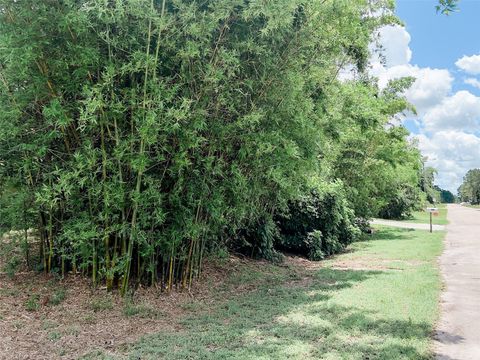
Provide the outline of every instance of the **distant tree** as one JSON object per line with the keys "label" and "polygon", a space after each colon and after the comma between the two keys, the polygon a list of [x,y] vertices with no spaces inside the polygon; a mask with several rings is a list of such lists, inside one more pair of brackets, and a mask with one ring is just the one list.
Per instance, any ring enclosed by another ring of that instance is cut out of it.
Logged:
{"label": "distant tree", "polygon": [[456,199],[456,197],[451,191],[443,189],[438,186],[435,186],[435,190],[440,193],[440,202],[443,203],[455,203]]}
{"label": "distant tree", "polygon": [[429,203],[433,203],[437,201],[440,196],[439,192],[435,189],[434,182],[437,171],[434,167],[423,166],[422,171],[420,178],[420,187],[422,191],[426,194],[426,199]]}
{"label": "distant tree", "polygon": [[480,169],[472,169],[468,171],[463,180],[463,184],[459,188],[458,193],[459,191],[459,196],[461,201],[469,202],[476,205],[480,203]]}

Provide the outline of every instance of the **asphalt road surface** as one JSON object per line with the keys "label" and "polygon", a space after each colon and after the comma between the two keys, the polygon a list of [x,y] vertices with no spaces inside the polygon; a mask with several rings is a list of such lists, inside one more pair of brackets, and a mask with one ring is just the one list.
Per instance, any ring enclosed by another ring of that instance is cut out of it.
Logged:
{"label": "asphalt road surface", "polygon": [[440,259],[440,264],[445,288],[442,294],[441,303],[441,316],[435,336],[435,352],[438,360],[473,360],[480,359],[480,209],[475,209],[454,205],[448,205],[448,219],[447,232],[444,252]]}

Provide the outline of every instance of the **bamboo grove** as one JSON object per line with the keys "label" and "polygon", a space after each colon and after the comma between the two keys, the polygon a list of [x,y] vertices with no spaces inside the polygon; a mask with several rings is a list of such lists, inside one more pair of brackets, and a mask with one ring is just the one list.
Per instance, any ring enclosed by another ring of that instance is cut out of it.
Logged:
{"label": "bamboo grove", "polygon": [[[349,66],[364,74],[375,29],[396,20],[389,13],[390,1],[308,0],[255,1],[251,0],[54,0],[26,1],[0,0],[0,181],[3,194],[13,194],[7,211],[17,229],[36,229],[40,238],[41,266],[46,272],[80,272],[91,277],[93,284],[105,282],[108,289],[119,288],[124,294],[133,280],[170,289],[174,286],[189,287],[194,279],[201,275],[204,256],[229,243],[241,230],[259,223],[259,219],[272,219],[315,182],[341,181],[356,186],[353,178],[338,159],[351,159],[346,147],[359,148],[351,138],[365,129],[363,143],[374,137],[398,159],[398,151],[384,144],[396,144],[416,162],[419,155],[405,141],[407,133],[385,127],[390,117],[408,106],[392,92],[382,95],[367,75],[354,84],[343,84],[336,79],[342,68]],[[375,114],[353,114],[368,100]],[[337,129],[345,125],[345,137]],[[370,136],[374,129],[380,136]]]}

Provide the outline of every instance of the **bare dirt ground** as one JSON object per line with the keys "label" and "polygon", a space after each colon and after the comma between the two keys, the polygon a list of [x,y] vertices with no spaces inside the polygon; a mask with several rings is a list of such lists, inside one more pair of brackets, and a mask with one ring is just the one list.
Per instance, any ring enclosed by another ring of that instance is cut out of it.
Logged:
{"label": "bare dirt ground", "polygon": [[442,314],[437,330],[435,347],[438,359],[447,360],[469,360],[480,359],[480,210],[456,205],[448,205],[448,218],[450,222],[447,228],[448,232],[445,241],[445,250],[440,260],[441,268],[445,284],[445,290],[442,295]]}
{"label": "bare dirt ground", "polygon": [[[106,290],[101,288],[93,290],[88,281],[80,277],[70,276],[64,280],[56,280],[50,277],[32,272],[17,273],[12,279],[4,273],[0,273],[0,359],[11,360],[22,359],[76,359],[100,351],[104,354],[118,355],[129,345],[145,335],[169,328],[180,330],[175,320],[184,306],[194,298],[198,300],[208,296],[213,287],[209,284],[199,283],[189,291],[174,291],[166,293],[154,288],[144,289],[139,287],[135,294],[134,301],[121,298],[117,292],[108,295]],[[206,271],[210,273],[207,277],[215,285],[221,284],[227,276],[224,268],[210,264]],[[232,257],[229,261],[232,266],[244,260]]]}
{"label": "bare dirt ground", "polygon": [[[178,320],[192,302],[201,301],[207,304],[215,299],[213,294],[218,292],[234,273],[265,268],[266,262],[231,256],[224,264],[208,263],[203,273],[206,280],[199,281],[191,290],[175,290],[169,293],[162,292],[157,288],[140,288],[135,292],[134,301],[122,298],[116,291],[109,295],[103,287],[93,290],[88,281],[79,276],[69,276],[64,281],[33,272],[18,273],[12,279],[4,273],[0,273],[0,360],[7,360],[80,359],[78,358],[93,359],[99,354],[120,358],[128,351],[128,346],[137,341],[143,336],[170,329],[181,332],[182,326]],[[308,280],[305,273],[318,268],[318,264],[299,257],[288,257],[283,265],[298,274],[295,281],[300,282]],[[249,292],[251,289],[240,286],[234,288],[235,293]],[[64,298],[59,303],[55,303],[55,297],[62,294]]]}

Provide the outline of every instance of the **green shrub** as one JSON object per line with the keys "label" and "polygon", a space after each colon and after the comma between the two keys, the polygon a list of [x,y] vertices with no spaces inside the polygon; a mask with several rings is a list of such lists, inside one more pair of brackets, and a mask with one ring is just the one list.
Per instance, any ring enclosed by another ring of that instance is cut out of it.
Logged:
{"label": "green shrub", "polygon": [[[338,82],[339,64],[351,65],[361,72],[367,67],[372,37],[378,27],[397,22],[390,14],[394,3],[389,1],[252,1],[248,0],[104,1],[69,0],[65,1],[5,1],[0,12],[0,59],[2,78],[0,101],[0,228],[21,230],[35,227],[45,247],[42,260],[46,273],[80,271],[91,276],[93,285],[104,280],[109,290],[120,281],[123,295],[127,292],[131,275],[148,284],[162,279],[169,289],[176,283],[185,286],[201,273],[203,254],[234,234],[237,248],[271,260],[281,259],[275,246],[304,252],[314,259],[339,251],[356,236],[345,196],[336,191],[336,186],[290,204],[290,218],[280,216],[288,203],[299,197],[312,179],[330,168],[332,179],[340,178],[354,190],[364,189],[357,201],[370,213],[370,206],[363,205],[383,179],[370,171],[384,172],[384,164],[401,158],[408,133],[384,134],[391,116],[408,108],[401,85],[380,93],[374,80]],[[391,149],[392,136],[398,136],[397,148]],[[366,173],[377,182],[361,181]],[[353,168],[354,172],[333,171]],[[388,15],[371,17],[369,13]]]}
{"label": "green shrub", "polygon": [[319,260],[343,250],[347,245],[359,238],[361,232],[355,223],[354,213],[350,208],[341,183],[330,184],[322,189],[313,190],[299,200],[291,203],[287,216],[278,217],[279,235],[276,247],[289,251],[306,255],[313,260]]}
{"label": "green shrub", "polygon": [[380,210],[379,215],[381,218],[388,219],[404,219],[410,217],[413,211],[418,207],[420,194],[418,189],[412,186],[408,186],[404,185],[398,189],[394,193],[387,205],[386,205]]}
{"label": "green shrub", "polygon": [[230,245],[233,250],[234,250],[252,257],[266,259],[275,262],[281,261],[281,255],[274,248],[276,240],[279,236],[278,228],[275,222],[270,218],[264,217],[263,219],[253,222],[248,226],[239,231]]}

